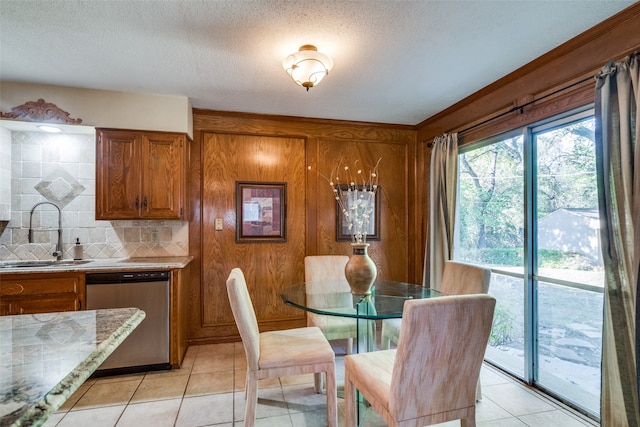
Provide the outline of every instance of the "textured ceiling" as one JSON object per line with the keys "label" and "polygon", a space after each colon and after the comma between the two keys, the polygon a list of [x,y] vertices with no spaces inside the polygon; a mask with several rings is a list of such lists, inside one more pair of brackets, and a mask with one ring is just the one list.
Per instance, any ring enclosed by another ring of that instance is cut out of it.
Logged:
{"label": "textured ceiling", "polygon": [[[414,125],[511,72],[634,3],[618,0],[403,1],[262,1],[170,0],[162,1],[44,0],[24,1],[0,0],[0,80],[26,82],[190,97],[195,108]],[[292,82],[282,69],[281,60],[304,44],[313,44],[333,58],[335,66],[319,86],[307,92]]]}

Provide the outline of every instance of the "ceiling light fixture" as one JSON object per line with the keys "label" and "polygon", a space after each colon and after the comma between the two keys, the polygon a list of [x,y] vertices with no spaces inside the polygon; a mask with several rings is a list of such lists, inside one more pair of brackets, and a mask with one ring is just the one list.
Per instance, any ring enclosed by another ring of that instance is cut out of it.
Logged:
{"label": "ceiling light fixture", "polygon": [[37,127],[45,132],[54,133],[59,133],[63,130],[57,127],[45,125],[41,125]]}
{"label": "ceiling light fixture", "polygon": [[306,88],[307,92],[312,87],[316,86],[328,73],[333,66],[333,62],[330,57],[322,53],[318,52],[316,47],[312,45],[304,45],[299,48],[299,51],[291,54],[283,61],[283,66],[286,72],[296,84]]}

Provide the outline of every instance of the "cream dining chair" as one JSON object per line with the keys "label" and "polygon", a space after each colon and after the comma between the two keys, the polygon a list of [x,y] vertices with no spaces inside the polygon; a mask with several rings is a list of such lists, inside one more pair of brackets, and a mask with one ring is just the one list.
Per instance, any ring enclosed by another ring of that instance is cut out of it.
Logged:
{"label": "cream dining chair", "polygon": [[345,357],[345,427],[356,426],[356,389],[360,391],[364,398],[382,417],[390,427],[414,427],[461,419],[461,427],[475,427],[476,386],[489,336],[495,307],[495,299],[487,294],[447,296],[427,299],[408,300],[404,303],[403,322],[397,349],[349,355]]}
{"label": "cream dining chair", "polygon": [[[337,308],[349,312],[356,313],[353,303],[350,288],[345,276],[345,267],[349,259],[349,256],[331,255],[322,255],[318,256],[305,256],[305,287],[308,299],[312,299],[313,306],[319,308]],[[354,318],[331,316],[307,312],[307,326],[315,326],[319,327],[328,340],[347,339],[347,354],[351,354],[353,347],[353,340],[357,335],[357,324]],[[330,300],[325,297],[327,292],[332,292],[334,298]]]}
{"label": "cream dining chair", "polygon": [[254,426],[258,396],[258,381],[265,378],[296,375],[311,373],[315,375],[326,374],[327,419],[329,427],[337,427],[337,396],[335,366],[335,353],[318,327],[308,327],[275,331],[259,332],[258,324],[243,272],[238,268],[233,268],[226,282],[228,295],[234,318],[240,334],[246,355],[247,369],[245,391],[246,403],[244,427]]}
{"label": "cream dining chair", "polygon": [[[488,269],[468,264],[452,261],[446,261],[440,286],[439,291],[446,295],[481,294],[487,294],[489,289],[491,277],[491,271]],[[390,342],[397,343],[401,329],[402,319],[386,319],[382,321],[381,340],[381,348],[385,350],[390,348]],[[481,384],[479,380],[477,388],[477,399],[482,400]]]}
{"label": "cream dining chair", "polygon": [[[440,286],[438,290],[446,295],[476,294],[480,293],[484,294],[488,293],[491,276],[490,270],[485,268],[453,261],[446,261]],[[381,349],[390,349],[390,342],[397,343],[400,331],[401,319],[386,319],[382,321],[381,342]]]}
{"label": "cream dining chair", "polygon": [[[349,259],[347,255],[318,255],[305,257],[305,289],[308,303],[317,308],[337,308],[345,312],[356,313],[353,303],[350,288],[345,275],[345,267]],[[323,315],[307,311],[307,326],[315,326],[319,328],[328,340],[347,339],[346,353],[351,355],[353,348],[353,339],[357,337],[357,320],[354,318]],[[322,376],[316,376],[315,386],[316,392],[321,392],[323,385]],[[331,298],[327,297],[327,292],[331,292]]]}

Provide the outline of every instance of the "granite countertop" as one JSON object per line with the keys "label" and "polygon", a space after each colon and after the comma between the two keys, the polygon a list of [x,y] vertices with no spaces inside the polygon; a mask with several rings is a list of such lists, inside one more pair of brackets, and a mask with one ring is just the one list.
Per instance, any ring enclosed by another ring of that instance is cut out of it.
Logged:
{"label": "granite countertop", "polygon": [[25,315],[0,316],[0,427],[41,426],[51,413],[58,409],[67,399],[100,365],[143,320],[146,313],[136,308],[111,309]]}
{"label": "granite countertop", "polygon": [[[147,257],[115,259],[107,259],[85,260],[78,262],[71,260],[65,260],[47,265],[42,265],[35,261],[28,261],[6,260],[0,261],[0,274],[7,273],[34,273],[57,272],[84,272],[88,273],[99,272],[149,270],[167,270],[183,268],[187,266],[193,258],[192,256],[180,256],[178,257]],[[16,267],[16,263],[22,264]]]}

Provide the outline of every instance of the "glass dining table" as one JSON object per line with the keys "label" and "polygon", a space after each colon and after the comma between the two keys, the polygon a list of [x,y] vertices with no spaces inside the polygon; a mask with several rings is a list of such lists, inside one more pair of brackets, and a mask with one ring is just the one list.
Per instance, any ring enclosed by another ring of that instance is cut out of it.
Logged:
{"label": "glass dining table", "polygon": [[357,323],[357,329],[356,352],[368,352],[376,349],[376,321],[384,319],[401,318],[405,301],[413,299],[435,298],[444,295],[440,292],[420,285],[396,281],[376,280],[374,284],[370,295],[355,295],[343,286],[344,282],[331,280],[296,284],[283,290],[281,296],[285,304],[307,311],[322,315],[354,318]]}

